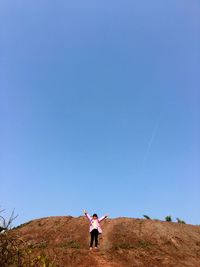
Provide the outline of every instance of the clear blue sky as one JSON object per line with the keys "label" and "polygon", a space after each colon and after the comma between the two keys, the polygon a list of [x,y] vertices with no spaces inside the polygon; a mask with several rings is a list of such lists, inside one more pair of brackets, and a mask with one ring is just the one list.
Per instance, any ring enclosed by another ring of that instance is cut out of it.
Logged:
{"label": "clear blue sky", "polygon": [[144,214],[161,219],[168,215],[179,217],[189,223],[200,224],[200,48],[200,1],[191,0],[113,1],[85,1],[47,0],[41,1],[8,0],[0,2],[0,205],[10,213],[14,207],[19,215],[16,224],[35,218],[54,215],[68,215],[79,216],[83,209],[100,214],[107,213],[112,217],[125,216],[140,217]]}

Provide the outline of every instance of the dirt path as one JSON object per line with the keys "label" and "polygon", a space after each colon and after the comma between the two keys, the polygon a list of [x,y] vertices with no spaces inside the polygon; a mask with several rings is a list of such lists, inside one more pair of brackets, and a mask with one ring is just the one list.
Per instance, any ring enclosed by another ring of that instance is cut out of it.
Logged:
{"label": "dirt path", "polygon": [[108,234],[111,233],[114,225],[114,224],[109,221],[110,220],[105,220],[107,221],[104,221],[103,228],[102,226],[103,230],[102,237],[100,237],[100,247],[105,250],[109,248],[110,246],[110,240],[109,242]]}
{"label": "dirt path", "polygon": [[100,244],[100,250],[96,251],[92,251],[91,254],[93,258],[97,265],[97,267],[120,267],[118,264],[110,260],[105,257],[104,252],[106,250],[110,247],[110,241],[109,243],[108,233],[112,231],[113,226],[114,225],[109,222],[111,221],[105,221],[102,228],[103,228],[103,233],[99,240]]}
{"label": "dirt path", "polygon": [[95,252],[91,252],[92,256],[92,257],[94,260],[96,264],[94,265],[97,267],[121,267],[115,263],[111,262],[107,259],[106,260],[105,256],[99,251]]}

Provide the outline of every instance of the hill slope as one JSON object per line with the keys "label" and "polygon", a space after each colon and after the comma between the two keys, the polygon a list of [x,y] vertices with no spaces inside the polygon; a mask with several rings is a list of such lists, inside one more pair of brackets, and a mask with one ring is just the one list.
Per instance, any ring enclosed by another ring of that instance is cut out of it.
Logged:
{"label": "hill slope", "polygon": [[147,267],[166,266],[195,267],[200,266],[200,226],[186,225],[175,223],[148,220],[124,218],[108,219],[102,223],[103,233],[100,239],[100,248],[98,252],[89,252],[88,247],[89,241],[88,222],[85,217],[80,217],[76,218],[68,216],[66,217],[51,217],[34,220],[20,227],[14,231],[18,233],[32,244],[35,249],[42,249],[48,252],[51,256],[55,258],[56,266],[69,267],[78,266],[87,267],[91,265],[95,266],[116,267]]}

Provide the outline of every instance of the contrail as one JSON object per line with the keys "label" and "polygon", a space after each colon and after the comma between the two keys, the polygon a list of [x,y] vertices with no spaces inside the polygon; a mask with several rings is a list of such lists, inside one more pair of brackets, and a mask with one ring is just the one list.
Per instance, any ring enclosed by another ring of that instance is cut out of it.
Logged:
{"label": "contrail", "polygon": [[142,166],[143,168],[146,161],[148,155],[152,146],[154,140],[157,132],[158,130],[160,119],[158,120],[157,121],[153,129],[150,140],[149,140],[147,148],[145,152],[143,160]]}

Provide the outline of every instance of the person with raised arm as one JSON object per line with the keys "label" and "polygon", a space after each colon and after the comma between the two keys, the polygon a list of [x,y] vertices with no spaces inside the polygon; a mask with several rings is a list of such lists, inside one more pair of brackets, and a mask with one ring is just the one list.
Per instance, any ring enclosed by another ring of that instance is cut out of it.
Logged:
{"label": "person with raised arm", "polygon": [[103,216],[100,218],[98,218],[98,216],[95,212],[92,217],[89,214],[85,209],[84,211],[83,211],[85,215],[89,221],[90,223],[89,230],[91,238],[90,243],[90,250],[92,250],[94,241],[95,241],[95,249],[99,248],[98,247],[98,235],[102,233],[102,229],[100,225],[100,221],[101,222],[109,216],[107,215]]}

